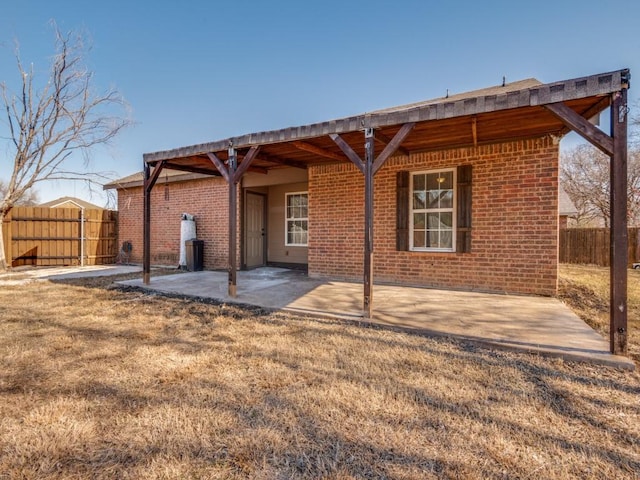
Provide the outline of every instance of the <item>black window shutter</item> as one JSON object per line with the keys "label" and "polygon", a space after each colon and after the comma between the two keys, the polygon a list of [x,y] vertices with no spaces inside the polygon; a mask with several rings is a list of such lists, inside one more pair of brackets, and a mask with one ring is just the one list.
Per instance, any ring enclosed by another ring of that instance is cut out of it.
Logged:
{"label": "black window shutter", "polygon": [[396,249],[399,251],[409,251],[409,193],[410,175],[408,171],[398,171],[396,177]]}
{"label": "black window shutter", "polygon": [[457,219],[456,242],[456,251],[459,253],[471,253],[472,213],[472,165],[462,165],[457,167]]}

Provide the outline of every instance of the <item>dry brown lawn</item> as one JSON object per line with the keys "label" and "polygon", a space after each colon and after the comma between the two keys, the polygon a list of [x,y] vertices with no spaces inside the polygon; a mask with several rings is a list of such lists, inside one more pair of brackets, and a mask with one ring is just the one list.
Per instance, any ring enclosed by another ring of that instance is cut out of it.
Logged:
{"label": "dry brown lawn", "polygon": [[447,339],[432,339],[374,328],[294,317],[262,311],[105,288],[108,279],[62,283],[42,282],[0,287],[0,479],[171,479],[279,479],[302,478],[351,479],[370,478],[419,479],[427,478],[564,479],[638,478],[640,470],[640,374],[522,354],[494,351]]}
{"label": "dry brown lawn", "polygon": [[[609,340],[609,300],[610,296],[609,289],[609,268],[589,265],[575,265],[561,264],[559,274],[559,297],[566,303],[587,323]],[[628,348],[629,356],[635,360],[637,364],[640,363],[640,270],[628,270],[628,325],[629,329]]]}

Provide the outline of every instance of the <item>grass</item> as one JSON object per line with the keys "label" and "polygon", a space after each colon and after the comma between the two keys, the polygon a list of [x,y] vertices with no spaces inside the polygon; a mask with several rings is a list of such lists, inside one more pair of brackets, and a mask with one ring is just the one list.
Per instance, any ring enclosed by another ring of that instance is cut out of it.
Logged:
{"label": "grass", "polygon": [[304,478],[349,479],[372,478],[415,479],[431,478],[560,479],[638,478],[640,467],[640,374],[528,355],[494,351],[454,340],[438,339],[240,308],[105,288],[111,280],[97,279],[63,283],[37,282],[0,289],[0,479],[158,479],[277,479]]}
{"label": "grass", "polygon": [[[609,268],[589,265],[577,265],[561,264],[559,274],[559,297],[566,303],[587,323],[607,339],[609,338]],[[640,363],[640,270],[628,270],[628,329],[629,333],[628,342],[628,354],[636,363]]]}

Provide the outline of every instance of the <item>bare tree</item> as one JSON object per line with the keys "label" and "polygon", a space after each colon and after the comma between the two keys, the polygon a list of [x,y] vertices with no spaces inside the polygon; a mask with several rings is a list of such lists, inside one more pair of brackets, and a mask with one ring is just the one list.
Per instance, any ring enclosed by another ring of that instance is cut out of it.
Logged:
{"label": "bare tree", "polygon": [[[28,189],[18,201],[16,201],[15,206],[36,206],[39,202],[39,197],[38,192],[33,189]],[[0,198],[4,198],[8,190],[8,186],[6,182],[0,179]]]}
{"label": "bare tree", "polygon": [[[609,226],[610,214],[610,198],[609,193],[610,171],[610,161],[609,157],[590,145],[584,144],[561,154],[560,181],[562,186],[571,199],[578,211],[576,218],[577,226],[581,227],[599,225]],[[628,185],[627,204],[629,225],[640,225],[640,149],[631,145],[628,154]]]}
{"label": "bare tree", "polygon": [[[0,90],[6,117],[8,151],[7,162],[13,157],[13,163],[2,167],[1,171],[10,174],[0,201],[0,225],[13,206],[27,195],[38,182],[64,179],[90,181],[96,173],[89,171],[89,152],[92,147],[106,144],[126,126],[131,122],[121,115],[110,114],[115,110],[124,113],[127,104],[114,88],[97,94],[93,89],[93,72],[86,68],[84,60],[88,52],[82,35],[76,32],[63,33],[53,24],[55,36],[55,54],[52,59],[46,84],[40,87],[35,83],[33,65],[26,70],[16,46],[15,55],[17,67],[20,78],[17,91],[12,91],[5,82],[0,83]],[[77,171],[69,167],[71,155],[82,155],[85,168]],[[6,269],[7,263],[4,252],[4,241],[0,227],[0,270]]]}

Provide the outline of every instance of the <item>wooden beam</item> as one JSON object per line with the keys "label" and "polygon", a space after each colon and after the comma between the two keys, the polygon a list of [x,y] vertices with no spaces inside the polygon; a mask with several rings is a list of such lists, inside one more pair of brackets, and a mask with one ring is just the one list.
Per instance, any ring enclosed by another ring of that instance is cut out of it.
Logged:
{"label": "wooden beam", "polygon": [[210,152],[206,155],[216,167],[225,180],[229,183],[230,179],[229,172],[223,161],[218,158],[214,152]]}
{"label": "wooden beam", "polygon": [[389,143],[375,160],[373,163],[373,172],[374,176],[386,161],[398,148],[415,126],[415,122],[410,122],[404,124]]}
{"label": "wooden beam", "polygon": [[165,168],[191,173],[201,174],[205,175],[214,176],[221,176],[218,171],[213,171],[203,168],[187,166],[179,165],[168,163]]}
{"label": "wooden beam", "polygon": [[145,189],[151,190],[157,181],[161,172],[163,169],[166,162],[167,161],[162,161],[155,165],[155,166],[150,176],[145,182]]}
{"label": "wooden beam", "polygon": [[610,179],[610,208],[611,212],[610,225],[610,349],[614,355],[627,355],[627,325],[628,308],[627,297],[628,240],[627,219],[627,119],[628,115],[627,92],[626,88],[612,95],[611,116],[611,135],[613,139],[613,152],[611,156]]}
{"label": "wooden beam", "polygon": [[365,169],[363,161],[360,158],[345,140],[337,134],[330,134],[329,136],[338,146],[345,154],[350,161],[364,174],[365,173]]}
{"label": "wooden beam", "polygon": [[[586,119],[589,120],[596,115],[599,114],[608,107],[610,106],[611,102],[611,96],[607,95],[601,98],[598,102],[580,113],[581,116]],[[558,134],[562,136],[572,130],[568,127],[564,127]]]}
{"label": "wooden beam", "polygon": [[612,138],[590,123],[585,119],[563,103],[559,102],[543,106],[547,109],[565,124],[565,125],[573,130],[606,154],[610,156],[613,154],[613,142]]}
{"label": "wooden beam", "polygon": [[[376,131],[374,140],[386,146],[387,145],[391,142],[391,139],[378,131]],[[406,148],[400,146],[397,149],[398,152],[409,157],[410,153]]]}
{"label": "wooden beam", "polygon": [[228,174],[229,200],[228,198],[229,208],[229,213],[228,260],[228,295],[234,299],[237,294],[237,257],[236,253],[237,235],[237,182],[233,180],[235,178],[237,158],[235,149],[230,146],[228,165],[229,169]]}
{"label": "wooden beam", "polygon": [[344,161],[345,159],[340,155],[335,153],[316,146],[307,142],[295,141],[290,143],[300,150],[306,151],[321,156],[339,161]]}
{"label": "wooden beam", "polygon": [[260,160],[270,163],[278,164],[279,165],[283,165],[295,168],[304,169],[304,170],[308,169],[308,165],[306,163],[298,161],[283,158],[276,156],[271,155],[260,152],[259,157]]}
{"label": "wooden beam", "polygon": [[478,144],[477,129],[477,117],[473,116],[471,126],[472,130],[473,146],[477,148]]}
{"label": "wooden beam", "polygon": [[[363,300],[363,310],[364,318],[368,319],[372,319],[373,290],[372,292],[373,274],[373,259],[374,197],[374,177],[375,173],[374,162],[374,146],[375,148],[374,131],[371,127],[365,130],[365,155],[364,166],[365,188],[364,255],[364,266],[363,281],[364,285]],[[393,141],[386,147],[388,148],[392,145]]]}
{"label": "wooden beam", "polygon": [[244,157],[235,171],[233,177],[233,182],[238,182],[247,170],[253,161],[260,150],[260,146],[252,146]]}

